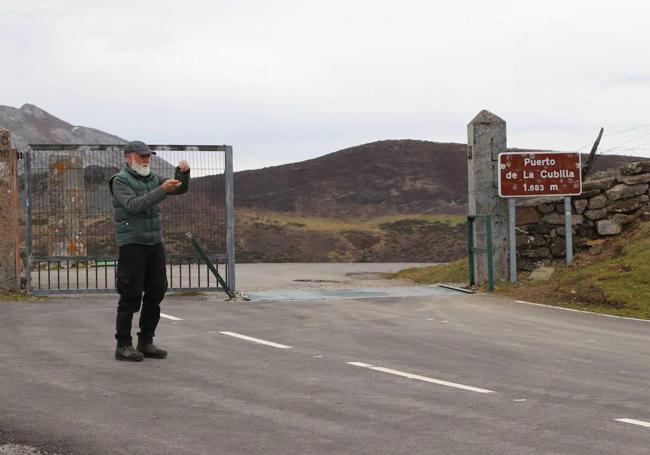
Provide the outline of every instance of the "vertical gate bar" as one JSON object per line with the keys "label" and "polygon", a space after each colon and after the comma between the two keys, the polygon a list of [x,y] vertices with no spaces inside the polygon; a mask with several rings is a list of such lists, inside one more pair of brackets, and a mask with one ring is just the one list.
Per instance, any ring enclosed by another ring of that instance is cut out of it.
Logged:
{"label": "vertical gate bar", "polygon": [[191,268],[192,262],[191,258],[188,258],[188,276],[189,288],[193,287],[192,286],[192,277]]}
{"label": "vertical gate bar", "polygon": [[[32,245],[32,197],[31,172],[31,151],[27,151],[25,154],[24,172],[25,178],[25,189],[24,189],[26,197],[25,204],[27,211],[26,228],[25,264],[26,290],[29,294],[32,290],[32,276],[31,267]],[[39,271],[39,279],[40,277],[40,269]]]}
{"label": "vertical gate bar", "polygon": [[[215,267],[217,271],[218,274],[219,272],[219,264],[218,260],[214,261],[216,262]],[[219,286],[219,282],[217,279],[215,286],[218,288]],[[227,271],[226,269],[226,273],[227,275]]]}
{"label": "vertical gate bar", "polygon": [[51,266],[51,262],[48,258],[47,263],[47,268],[48,274],[47,272],[48,284],[48,290],[52,289],[51,288]]}
{"label": "vertical gate bar", "polygon": [[86,258],[86,265],[85,263],[86,269],[86,289],[89,289],[89,258]]}
{"label": "vertical gate bar", "polygon": [[517,267],[516,244],[516,215],[515,198],[508,198],[508,208],[509,230],[509,258],[510,280],[511,283],[517,283]]}
{"label": "vertical gate bar", "polygon": [[169,287],[173,287],[173,256],[170,256],[169,264],[170,270]]}
{"label": "vertical gate bar", "polygon": [[225,198],[226,220],[226,239],[227,267],[226,282],[228,286],[233,292],[236,290],[235,269],[235,224],[234,201],[234,191],[233,152],[232,146],[226,146],[225,157],[225,168],[224,172],[225,182]]}
{"label": "vertical gate bar", "polygon": [[493,260],[493,252],[492,229],[492,215],[485,215],[485,221],[486,225],[485,225],[487,237],[487,256],[488,264],[487,262],[488,272],[488,290],[493,292],[494,288]]}
{"label": "vertical gate bar", "polygon": [[467,219],[467,224],[468,246],[468,251],[469,285],[472,286],[475,284],[474,267],[474,254],[473,247],[474,249],[473,240],[473,228],[474,218],[470,216]]}

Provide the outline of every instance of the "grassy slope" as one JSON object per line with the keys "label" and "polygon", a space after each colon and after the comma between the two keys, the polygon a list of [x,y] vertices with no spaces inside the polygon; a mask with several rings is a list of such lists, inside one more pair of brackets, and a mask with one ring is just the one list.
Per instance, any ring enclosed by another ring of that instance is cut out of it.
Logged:
{"label": "grassy slope", "polygon": [[462,255],[465,235],[465,217],[450,215],[394,215],[369,218],[332,218],[309,216],[296,213],[262,212],[245,209],[237,209],[237,248],[239,260],[245,262],[440,262],[453,260]]}
{"label": "grassy slope", "polygon": [[252,221],[270,224],[280,224],[317,231],[338,232],[353,230],[380,231],[380,225],[385,224],[392,223],[403,220],[423,220],[423,221],[444,223],[454,226],[464,223],[466,221],[466,217],[458,215],[392,215],[366,219],[361,219],[357,218],[351,219],[318,217],[310,216],[302,216],[297,214],[273,212],[262,212],[243,209],[237,209],[237,222],[248,222]]}
{"label": "grassy slope", "polygon": [[604,245],[603,252],[596,256],[586,253],[578,255],[575,262],[570,267],[562,266],[558,267],[552,279],[547,282],[523,282],[512,285],[501,286],[498,291],[528,301],[533,294],[535,302],[560,305],[573,308],[616,315],[650,319],[650,222],[640,224],[620,238],[611,239]]}
{"label": "grassy slope", "polygon": [[410,279],[418,283],[426,284],[441,283],[468,283],[468,260],[464,258],[451,263],[426,267],[410,268],[403,270],[393,275],[394,278],[403,278]]}
{"label": "grassy slope", "polygon": [[[577,255],[574,264],[568,267],[563,265],[557,266],[555,273],[551,280],[544,282],[535,282],[523,280],[514,285],[503,283],[497,285],[497,292],[524,300],[602,313],[646,319],[650,319],[650,221],[636,226],[623,236],[610,239],[604,244],[602,254],[595,255],[585,252]],[[422,283],[432,283],[453,281],[467,283],[467,273],[466,258],[453,263],[417,269],[408,269],[398,273],[397,277],[406,277]]]}

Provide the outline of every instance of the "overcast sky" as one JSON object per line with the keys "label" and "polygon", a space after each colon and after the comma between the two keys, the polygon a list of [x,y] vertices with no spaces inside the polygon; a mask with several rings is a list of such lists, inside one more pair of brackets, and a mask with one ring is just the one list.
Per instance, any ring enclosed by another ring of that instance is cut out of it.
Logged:
{"label": "overcast sky", "polygon": [[19,106],[28,101],[73,124],[94,127],[130,139],[141,139],[151,143],[225,143],[234,145],[236,169],[247,169],[304,160],[369,141],[406,138],[450,142],[467,142],[466,124],[482,109],[488,109],[508,121],[508,146],[570,151],[589,147],[601,125],[607,130],[602,150],[650,157],[650,1],[463,0],[298,0],[180,1],[0,0],[0,35],[2,62],[0,104]]}

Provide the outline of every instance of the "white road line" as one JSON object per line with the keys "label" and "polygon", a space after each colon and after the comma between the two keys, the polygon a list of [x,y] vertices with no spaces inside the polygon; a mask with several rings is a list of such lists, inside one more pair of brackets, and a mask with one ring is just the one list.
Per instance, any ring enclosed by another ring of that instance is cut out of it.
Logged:
{"label": "white road line", "polygon": [[160,316],[164,318],[169,319],[173,321],[183,321],[183,319],[163,313],[160,313]]}
{"label": "white road line", "polygon": [[650,422],[632,419],[624,418],[622,419],[614,419],[615,421],[646,427],[650,428]]}
{"label": "white road line", "polygon": [[284,345],[252,337],[232,332],[223,331],[219,333],[226,335],[238,338],[245,340],[254,342],[265,345],[282,349],[290,349],[291,346]]}
{"label": "white road line", "polygon": [[595,312],[562,307],[553,305],[549,305],[537,303],[521,300],[514,300],[514,302],[518,303],[547,308],[565,311],[578,313],[582,313],[591,315],[596,316],[612,318],[618,319],[629,320],[644,322],[648,323],[650,320],[646,319],[641,319],[637,318],[620,316]]}
{"label": "white road line", "polygon": [[486,394],[489,393],[495,393],[494,391],[465,385],[441,380],[413,374],[391,369],[375,366],[361,362],[346,362],[350,365],[361,367],[373,370],[396,375],[408,378],[450,387]]}

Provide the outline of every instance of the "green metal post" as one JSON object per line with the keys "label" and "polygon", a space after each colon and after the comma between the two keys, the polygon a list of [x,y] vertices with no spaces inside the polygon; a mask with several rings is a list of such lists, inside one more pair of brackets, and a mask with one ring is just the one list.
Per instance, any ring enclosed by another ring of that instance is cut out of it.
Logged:
{"label": "green metal post", "polygon": [[475,218],[472,216],[468,216],[467,221],[468,244],[469,278],[469,285],[471,286],[475,285],[474,266],[474,254],[473,247],[474,249],[473,240],[473,223]]}
{"label": "green metal post", "polygon": [[492,219],[491,215],[486,215],[485,219],[486,223],[487,246],[488,274],[488,291],[494,291],[493,261],[493,253],[492,230]]}

